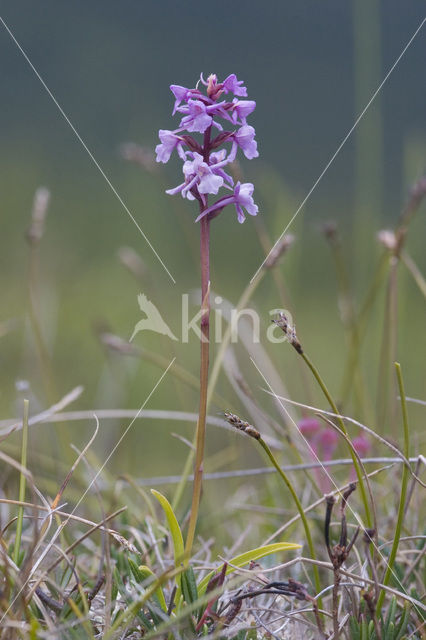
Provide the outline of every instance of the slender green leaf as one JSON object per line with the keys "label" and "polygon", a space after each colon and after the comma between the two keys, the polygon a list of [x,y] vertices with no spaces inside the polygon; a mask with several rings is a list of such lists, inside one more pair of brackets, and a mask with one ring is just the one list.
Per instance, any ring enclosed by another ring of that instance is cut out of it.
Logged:
{"label": "slender green leaf", "polygon": [[182,574],[182,591],[185,601],[189,603],[195,602],[198,598],[198,593],[197,586],[193,569],[190,565],[187,570]]}
{"label": "slender green leaf", "polygon": [[411,607],[407,602],[404,607],[404,610],[395,632],[395,640],[402,640],[408,625],[409,620],[409,616]]}
{"label": "slender green leaf", "polygon": [[[183,538],[178,521],[170,504],[166,497],[159,492],[151,488],[151,493],[155,496],[160,503],[165,513],[173,543],[174,551],[175,566],[178,567],[183,563],[185,567],[189,563],[184,557],[184,545]],[[179,578],[176,579],[180,582]]]}
{"label": "slender green leaf", "polygon": [[361,632],[361,640],[368,640],[368,628],[366,619],[363,619],[361,622],[360,628]]}
{"label": "slender green leaf", "polygon": [[397,603],[396,598],[394,595],[391,599],[386,617],[385,621],[384,626],[385,637],[387,637],[388,631],[390,624],[394,621],[396,610]]}
{"label": "slender green leaf", "polygon": [[[138,583],[142,583],[151,577],[152,581],[157,580],[156,576],[149,567],[142,565],[137,567],[135,563],[129,559],[129,564],[134,575]],[[154,594],[158,601],[159,605],[164,612],[167,612],[167,606],[164,594],[161,586],[159,585]]]}
{"label": "slender green leaf", "polygon": [[[226,571],[226,575],[232,572],[237,568],[241,567],[252,561],[256,561],[266,556],[282,551],[292,550],[301,548],[301,545],[293,543],[281,542],[283,543],[276,543],[256,548],[239,555],[230,560]],[[214,570],[209,573],[203,578],[198,586],[198,592],[200,595],[204,593],[208,583],[217,570]],[[224,566],[221,564],[218,570],[219,570]]]}
{"label": "slender green leaf", "polygon": [[[26,483],[26,477],[24,471],[27,465],[28,435],[29,402],[26,398],[24,401],[24,410],[22,436],[22,442],[21,465],[22,469],[20,473],[19,488],[19,502],[25,502]],[[14,562],[19,566],[23,555],[20,549],[21,540],[23,525],[24,509],[22,505],[18,509],[18,514],[15,539],[13,555],[12,557]]]}
{"label": "slender green leaf", "polygon": [[358,622],[355,617],[352,616],[349,620],[350,634],[350,636],[351,640],[360,640],[360,627]]}
{"label": "slender green leaf", "polygon": [[[114,567],[113,572],[113,577],[118,589],[118,590],[125,601],[128,607],[130,607],[132,603],[132,598],[126,588],[116,567]],[[142,611],[139,609],[136,613],[137,616],[142,623],[146,630],[150,631],[149,630],[153,628],[152,624]]]}

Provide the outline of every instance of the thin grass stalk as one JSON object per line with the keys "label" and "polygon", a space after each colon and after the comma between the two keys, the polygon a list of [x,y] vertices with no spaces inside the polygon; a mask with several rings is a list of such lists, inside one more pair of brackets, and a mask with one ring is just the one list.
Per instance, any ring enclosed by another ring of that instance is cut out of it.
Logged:
{"label": "thin grass stalk", "polygon": [[408,270],[424,297],[426,298],[426,280],[423,276],[417,265],[408,253],[402,250],[400,257],[401,260]]}
{"label": "thin grass stalk", "polygon": [[[29,400],[25,399],[24,398],[22,441],[21,464],[22,469],[26,471],[27,461],[28,437]],[[24,507],[20,506],[18,510],[15,541],[12,559],[17,566],[19,562],[20,549],[23,525]],[[22,504],[25,500],[26,482],[25,473],[21,470],[19,485],[19,500]]]}
{"label": "thin grass stalk", "polygon": [[[213,396],[214,391],[220,371],[225,353],[229,345],[232,335],[232,326],[230,322],[226,329],[213,365],[208,388],[207,404],[209,406]],[[266,274],[266,270],[262,270],[257,277],[251,282],[247,286],[240,298],[236,306],[236,313],[244,309],[251,298]]]}
{"label": "thin grass stalk", "polygon": [[47,396],[52,405],[56,396],[53,372],[52,372],[50,356],[43,335],[37,310],[37,289],[38,253],[36,248],[31,247],[30,252],[30,260],[28,281],[29,299],[29,317],[35,340],[37,354],[39,358],[42,378]]}
{"label": "thin grass stalk", "polygon": [[[44,221],[50,197],[50,194],[41,188],[36,191],[32,214],[32,223],[27,232],[27,239],[29,246],[28,285],[28,308],[30,324],[34,337],[36,350],[40,365],[41,376],[47,398],[50,405],[54,404],[58,396],[51,358],[43,333],[40,319],[39,306],[39,289],[38,285],[39,267],[39,246],[44,230]],[[69,430],[65,423],[60,429],[55,425],[56,432],[61,452],[67,459],[68,455]]]}
{"label": "thin grass stalk", "polygon": [[361,354],[361,348],[365,335],[368,315],[380,289],[383,280],[388,268],[387,254],[383,253],[377,267],[369,289],[357,318],[357,329],[358,341],[352,340],[350,347],[346,365],[342,378],[342,384],[340,394],[343,405],[346,405],[350,393],[352,389],[354,373],[358,366],[358,362]]}
{"label": "thin grass stalk", "polygon": [[[393,573],[393,569],[398,549],[404,517],[406,497],[407,491],[409,472],[406,465],[403,465],[402,474],[400,499],[393,542],[385,574],[382,581],[383,585],[387,586]],[[404,438],[404,456],[409,457],[410,442],[409,435],[409,429],[407,409],[405,392],[400,364],[396,362],[395,367],[401,403]],[[382,607],[385,595],[383,588],[378,598],[376,611],[379,613]]]}
{"label": "thin grass stalk", "polygon": [[210,224],[209,218],[205,215],[200,222],[201,291],[202,297],[201,336],[200,390],[199,415],[197,423],[193,492],[191,510],[185,547],[186,558],[190,556],[194,539],[201,495],[205,441],[207,406],[209,351],[210,305],[210,262],[209,258]]}
{"label": "thin grass stalk", "polygon": [[[338,416],[337,419],[339,426],[343,434],[347,437],[349,437],[343,420],[340,416],[340,413],[327,387],[321,377],[318,371],[304,351],[299,355],[301,355],[317,381],[324,395],[332,408],[333,412]],[[373,520],[363,480],[363,475],[357,459],[353,450],[352,447],[348,446],[349,452],[352,459],[357,476],[362,500],[364,506],[368,528],[371,528]]]}
{"label": "thin grass stalk", "polygon": [[381,347],[379,370],[379,395],[376,421],[379,427],[385,424],[386,419],[389,418],[392,433],[395,437],[396,423],[396,395],[394,392],[394,381],[391,375],[391,363],[395,361],[396,357],[397,329],[398,316],[397,301],[397,282],[399,259],[397,255],[392,255],[390,259],[390,269],[388,279],[383,326],[383,335]]}
{"label": "thin grass stalk", "polygon": [[[354,174],[355,178],[355,214],[353,219],[354,253],[359,281],[366,277],[371,265],[364,254],[365,229],[370,226],[373,219],[377,220],[383,209],[383,169],[384,165],[382,96],[378,91],[375,95],[374,107],[354,132],[355,156]],[[351,4],[353,13],[354,97],[354,110],[356,114],[362,113],[365,107],[366,99],[373,87],[378,87],[382,78],[382,61],[381,4],[380,0],[359,0]]]}
{"label": "thin grass stalk", "polygon": [[[286,474],[281,468],[266,442],[261,437],[257,440],[266,453],[269,459],[286,485],[292,497],[301,518],[304,528],[309,551],[313,560],[316,560],[316,555],[311,533],[310,530],[303,507],[291,482]],[[318,569],[316,565],[313,566],[315,587],[317,593],[321,592],[321,586]],[[319,607],[322,608],[321,598],[318,603]]]}

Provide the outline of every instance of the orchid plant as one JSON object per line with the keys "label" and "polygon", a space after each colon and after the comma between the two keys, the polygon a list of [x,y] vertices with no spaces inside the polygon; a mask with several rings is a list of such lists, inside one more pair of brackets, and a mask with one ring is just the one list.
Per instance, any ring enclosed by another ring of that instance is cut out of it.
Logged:
{"label": "orchid plant", "polygon": [[[193,495],[185,552],[189,555],[192,547],[198,515],[201,492],[204,452],[209,358],[210,293],[210,222],[229,205],[234,205],[239,223],[244,222],[246,213],[253,216],[257,215],[258,208],[253,199],[254,186],[250,183],[235,182],[226,169],[236,158],[239,148],[248,160],[257,157],[258,153],[254,127],[247,124],[247,119],[256,107],[255,101],[247,100],[247,89],[234,73],[220,83],[216,75],[212,74],[205,80],[202,75],[194,90],[176,84],[170,87],[175,99],[173,115],[180,114],[181,119],[177,130],[159,130],[160,143],[156,148],[156,162],[167,163],[175,150],[183,162],[183,183],[165,192],[171,195],[181,194],[185,199],[198,201],[199,212],[195,222],[200,222],[201,300],[201,347],[199,415],[197,424]],[[213,203],[209,203],[209,196],[219,196]],[[193,134],[202,134],[199,141]],[[221,189],[226,192],[222,195],[218,195]]]}

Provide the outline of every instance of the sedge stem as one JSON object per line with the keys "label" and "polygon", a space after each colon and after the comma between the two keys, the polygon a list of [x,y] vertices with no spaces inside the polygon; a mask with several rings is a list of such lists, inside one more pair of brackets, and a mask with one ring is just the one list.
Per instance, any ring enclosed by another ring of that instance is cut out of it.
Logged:
{"label": "sedge stem", "polygon": [[[300,354],[314,376],[331,407],[339,425],[340,429],[347,438],[348,434],[344,422],[336,405],[332,397],[318,371],[304,351]],[[370,529],[372,526],[372,517],[363,480],[362,472],[357,459],[351,446],[349,446],[349,452],[352,459],[357,476],[361,495],[366,515],[367,525]]]}
{"label": "sedge stem", "polygon": [[[21,504],[25,502],[26,480],[25,474],[27,463],[28,435],[29,399],[24,399],[23,421],[22,434],[21,470],[19,484],[19,501]],[[22,535],[23,523],[24,507],[20,505],[18,512],[15,540],[13,554],[13,560],[17,566],[19,563],[21,539]]]}
{"label": "sedge stem", "polygon": [[[393,542],[386,570],[382,582],[383,586],[387,586],[393,573],[393,569],[398,549],[404,516],[408,481],[409,471],[404,463],[402,472],[401,489],[399,505]],[[406,399],[400,363],[395,362],[396,373],[400,396],[403,422],[404,440],[404,454],[409,460],[409,430],[407,410]],[[377,602],[376,611],[380,613],[385,595],[385,590],[382,588]]]}
{"label": "sedge stem", "polygon": [[[261,436],[258,441],[266,453],[269,459],[279,474],[289,490],[298,511],[304,527],[305,533],[310,554],[313,560],[316,560],[316,556],[313,542],[310,530],[303,507],[292,484],[286,474],[281,468],[269,447]],[[315,589],[318,594],[321,590],[321,587],[318,568],[315,564],[313,568],[314,572]],[[319,602],[320,609],[322,605]]]}

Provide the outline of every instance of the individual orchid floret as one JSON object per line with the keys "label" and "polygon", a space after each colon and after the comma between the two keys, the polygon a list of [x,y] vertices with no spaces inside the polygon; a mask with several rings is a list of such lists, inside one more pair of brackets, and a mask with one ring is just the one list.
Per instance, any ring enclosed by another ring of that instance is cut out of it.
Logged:
{"label": "individual orchid floret", "polygon": [[245,209],[248,214],[252,216],[256,216],[258,212],[258,206],[254,202],[252,195],[254,190],[253,184],[249,183],[243,183],[237,182],[234,191],[234,202],[237,212],[238,222],[243,223],[245,219],[245,215],[242,209]]}
{"label": "individual orchid floret", "polygon": [[199,194],[217,194],[219,189],[224,183],[224,178],[217,173],[222,169],[219,165],[216,170],[216,165],[208,165],[200,154],[195,152],[191,154],[194,160],[186,160],[183,166],[183,171],[185,178],[185,182],[173,189],[166,191],[170,196],[180,192],[182,196],[194,200],[194,196],[191,192],[192,189],[197,188]]}
{"label": "individual orchid floret", "polygon": [[221,210],[226,206],[230,204],[234,204],[236,208],[238,220],[242,224],[245,220],[245,215],[243,210],[244,208],[249,215],[256,216],[258,212],[258,207],[254,202],[252,196],[254,189],[253,183],[243,183],[237,182],[234,189],[234,193],[219,200],[213,205],[202,212],[195,221],[198,221],[206,215]]}
{"label": "individual orchid floret", "polygon": [[159,137],[161,141],[161,144],[157,145],[155,149],[156,153],[156,158],[157,162],[167,163],[168,162],[173,151],[176,148],[180,157],[184,160],[186,159],[185,154],[182,147],[183,139],[177,135],[173,132],[168,130],[159,130]]}
{"label": "individual orchid floret", "polygon": [[226,159],[226,150],[222,149],[221,151],[214,153],[210,154],[210,162],[213,163],[209,166],[214,170],[215,174],[222,176],[224,182],[228,182],[231,187],[234,185],[234,181],[232,177],[224,171],[222,167],[230,162],[229,155]]}
{"label": "individual orchid floret", "polygon": [[175,97],[174,109],[173,110],[172,115],[175,115],[176,112],[182,101],[183,102],[188,102],[189,99],[196,99],[202,94],[196,89],[189,89],[185,87],[178,85],[171,85],[170,89]]}
{"label": "individual orchid floret", "polygon": [[180,127],[185,129],[190,132],[197,132],[204,133],[208,127],[212,124],[212,116],[208,114],[206,105],[199,100],[189,100],[187,107],[179,107],[179,110],[183,112],[184,108],[187,113],[181,120]]}
{"label": "individual orchid floret", "polygon": [[247,97],[247,90],[245,86],[243,86],[243,81],[238,81],[238,80],[235,74],[230,74],[225,80],[222,85],[224,93],[232,92],[236,96]]}
{"label": "individual orchid floret", "polygon": [[230,109],[232,121],[236,124],[239,120],[242,124],[246,124],[246,119],[254,110],[256,106],[256,102],[249,100],[239,100],[236,98],[234,98]]}
{"label": "individual orchid floret", "polygon": [[213,125],[221,130],[223,126],[218,123],[213,121],[213,116],[220,112],[222,103],[210,105],[206,105],[200,100],[195,100],[189,99],[187,106],[178,107],[178,111],[187,114],[181,119],[180,127],[187,130],[187,131],[203,133],[207,130],[209,126]]}
{"label": "individual orchid floret", "polygon": [[232,138],[242,150],[246,158],[251,159],[258,157],[259,155],[257,148],[257,143],[254,138],[255,134],[255,131],[253,127],[249,125],[244,125],[239,129],[237,130],[235,134],[233,134]]}

